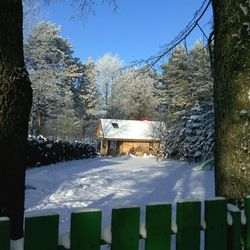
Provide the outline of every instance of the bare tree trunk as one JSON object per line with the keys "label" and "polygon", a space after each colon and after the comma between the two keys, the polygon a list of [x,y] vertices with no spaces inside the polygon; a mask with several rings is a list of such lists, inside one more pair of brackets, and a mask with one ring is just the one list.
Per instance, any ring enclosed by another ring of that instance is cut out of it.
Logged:
{"label": "bare tree trunk", "polygon": [[11,220],[11,236],[13,240],[22,237],[23,231],[24,195],[25,179],[25,152],[28,129],[28,123],[32,99],[32,92],[27,72],[24,65],[23,48],[22,21],[22,0],[2,0],[0,4],[0,167],[0,216],[8,216]]}
{"label": "bare tree trunk", "polygon": [[216,194],[221,196],[240,201],[245,195],[250,194],[250,5],[248,0],[213,0],[215,38],[214,53],[215,59],[214,70],[215,80],[214,78],[215,102],[215,170]]}

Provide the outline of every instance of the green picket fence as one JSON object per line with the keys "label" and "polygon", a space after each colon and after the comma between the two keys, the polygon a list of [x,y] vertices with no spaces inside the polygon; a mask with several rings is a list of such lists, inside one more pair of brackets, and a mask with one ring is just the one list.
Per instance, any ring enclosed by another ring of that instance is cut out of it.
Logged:
{"label": "green picket fence", "polygon": [[[204,246],[204,250],[241,250],[244,241],[244,250],[250,250],[250,198],[246,198],[245,207],[244,212],[235,208],[230,210],[226,200],[222,199],[206,200],[204,204],[204,212],[201,211],[201,202],[197,201],[178,202],[176,208],[176,218],[172,220],[172,208],[171,204],[151,204],[146,206],[145,232],[140,235],[140,207],[129,207],[116,209],[112,209],[111,228],[112,239],[109,243],[112,250],[139,250],[139,240],[144,239],[146,250],[171,250],[171,240],[175,240],[176,250],[200,250],[200,245]],[[99,209],[74,213],[71,215],[70,238],[70,250],[99,250],[102,244],[108,244],[102,238],[102,213]],[[25,232],[23,246],[23,250],[53,250],[66,249],[58,245],[58,237],[59,215],[50,215],[46,216],[25,218]],[[9,220],[0,217],[0,250],[10,250],[10,227]],[[204,237],[200,237],[203,230]],[[201,239],[205,241],[201,245]],[[173,233],[177,237],[172,237]]]}

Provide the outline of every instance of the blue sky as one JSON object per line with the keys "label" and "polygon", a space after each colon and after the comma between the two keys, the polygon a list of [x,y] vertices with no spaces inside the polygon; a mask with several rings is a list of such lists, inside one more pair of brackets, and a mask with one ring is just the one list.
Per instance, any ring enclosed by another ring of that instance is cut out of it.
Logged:
{"label": "blue sky", "polygon": [[[133,61],[141,59],[145,59],[157,53],[162,45],[166,44],[172,40],[187,24],[192,18],[195,12],[201,5],[204,0],[117,0],[118,8],[114,14],[112,7],[106,4],[102,4],[102,0],[97,0],[98,3],[95,7],[96,16],[89,16],[83,25],[82,20],[71,20],[74,15],[74,8],[70,7],[69,0],[52,2],[49,6],[43,6],[43,11],[46,12],[47,19],[62,27],[62,35],[68,38],[75,52],[75,56],[86,62],[89,56],[95,60],[108,52],[119,55],[127,66]],[[210,7],[200,24],[208,35],[211,24],[207,24],[212,15],[212,11]],[[197,28],[186,41],[190,47],[196,40],[203,37],[202,33]]]}

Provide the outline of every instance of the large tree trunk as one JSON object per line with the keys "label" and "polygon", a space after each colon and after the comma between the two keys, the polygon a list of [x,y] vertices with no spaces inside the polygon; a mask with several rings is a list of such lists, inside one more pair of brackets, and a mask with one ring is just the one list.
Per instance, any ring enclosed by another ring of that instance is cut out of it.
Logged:
{"label": "large tree trunk", "polygon": [[24,195],[25,179],[25,152],[28,129],[28,122],[32,99],[32,92],[27,72],[24,65],[23,48],[22,23],[22,0],[2,0],[0,4],[0,167],[0,216],[8,216],[11,221],[11,236],[13,240],[21,237],[23,232]]}
{"label": "large tree trunk", "polygon": [[214,69],[215,77],[214,81],[215,99],[215,167],[216,195],[223,196],[232,199],[240,201],[245,195],[250,194],[250,4],[248,0],[213,0],[215,38],[214,51],[215,59]]}

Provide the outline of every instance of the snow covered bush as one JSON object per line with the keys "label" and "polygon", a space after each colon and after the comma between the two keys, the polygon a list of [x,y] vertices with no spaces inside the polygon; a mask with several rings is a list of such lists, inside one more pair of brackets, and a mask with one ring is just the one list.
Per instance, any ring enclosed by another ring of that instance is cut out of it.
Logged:
{"label": "snow covered bush", "polygon": [[180,122],[175,126],[171,130],[167,136],[166,145],[166,150],[169,157],[195,162],[202,161],[207,159],[213,155],[214,134],[213,115],[213,108],[212,103],[208,103],[206,102],[201,104],[197,101],[190,111],[187,111],[183,116]]}
{"label": "snow covered bush", "polygon": [[96,148],[92,145],[87,143],[83,143],[78,141],[70,142],[68,141],[64,142],[57,140],[58,141],[53,141],[43,137],[43,136],[34,137],[30,136],[28,140],[26,154],[26,166],[29,167],[38,167],[36,166],[46,165],[62,161],[74,160],[92,157],[96,156]]}

